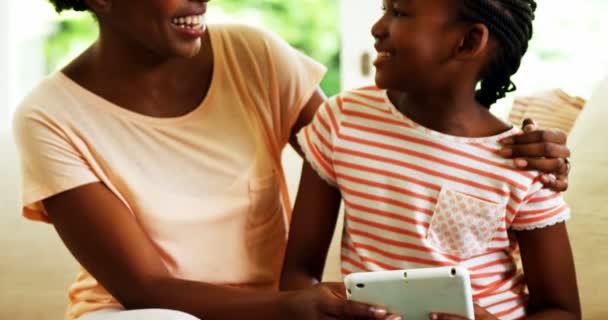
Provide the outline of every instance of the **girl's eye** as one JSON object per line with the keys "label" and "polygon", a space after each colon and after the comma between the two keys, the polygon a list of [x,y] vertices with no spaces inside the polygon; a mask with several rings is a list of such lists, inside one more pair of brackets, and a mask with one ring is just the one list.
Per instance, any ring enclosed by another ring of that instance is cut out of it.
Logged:
{"label": "girl's eye", "polygon": [[395,17],[403,17],[407,16],[407,14],[403,12],[397,10],[393,8],[389,11],[391,11],[391,15]]}
{"label": "girl's eye", "polygon": [[393,7],[389,8],[384,4],[382,4],[381,9],[384,13],[385,12],[389,11],[390,14],[395,17],[403,17],[407,16],[407,14],[398,10]]}

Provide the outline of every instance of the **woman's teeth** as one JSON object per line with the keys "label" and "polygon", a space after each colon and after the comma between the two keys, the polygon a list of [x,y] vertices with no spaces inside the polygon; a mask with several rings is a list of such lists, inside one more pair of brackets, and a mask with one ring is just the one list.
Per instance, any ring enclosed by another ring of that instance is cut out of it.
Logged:
{"label": "woman's teeth", "polygon": [[202,27],[204,23],[204,16],[202,15],[190,15],[192,16],[177,17],[172,19],[172,23],[178,27],[188,29],[197,29]]}

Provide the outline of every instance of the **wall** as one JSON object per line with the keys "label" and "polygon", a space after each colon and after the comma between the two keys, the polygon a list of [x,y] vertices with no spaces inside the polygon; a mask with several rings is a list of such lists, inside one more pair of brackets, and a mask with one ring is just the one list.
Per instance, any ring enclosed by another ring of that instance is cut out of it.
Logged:
{"label": "wall", "polygon": [[566,194],[566,198],[572,209],[572,218],[568,225],[570,235],[573,247],[584,313],[584,319],[608,319],[608,268],[606,264],[608,260],[608,150],[606,140],[608,133],[608,128],[605,124],[608,120],[608,76],[597,89],[580,116],[571,134],[569,143],[573,151],[570,189]]}

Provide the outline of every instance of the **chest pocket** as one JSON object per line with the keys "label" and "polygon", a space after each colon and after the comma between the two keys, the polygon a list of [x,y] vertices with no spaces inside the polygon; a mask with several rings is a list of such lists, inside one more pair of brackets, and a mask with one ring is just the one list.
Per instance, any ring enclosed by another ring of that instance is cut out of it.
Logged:
{"label": "chest pocket", "polygon": [[505,214],[500,205],[495,203],[486,201],[455,191],[443,188],[441,192],[428,230],[427,239],[431,244],[442,252],[464,259],[484,253],[500,225],[504,222]]}

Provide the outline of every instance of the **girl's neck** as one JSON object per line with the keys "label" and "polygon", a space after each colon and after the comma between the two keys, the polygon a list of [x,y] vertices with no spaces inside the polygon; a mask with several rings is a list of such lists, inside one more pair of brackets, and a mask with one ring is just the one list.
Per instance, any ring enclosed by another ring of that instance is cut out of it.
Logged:
{"label": "girl's neck", "polygon": [[475,98],[474,90],[458,90],[443,95],[435,93],[418,94],[393,90],[388,91],[389,99],[398,110],[413,121],[429,129],[450,135],[465,137],[482,137],[491,136],[507,131],[511,127],[491,114],[488,109],[478,103]]}

